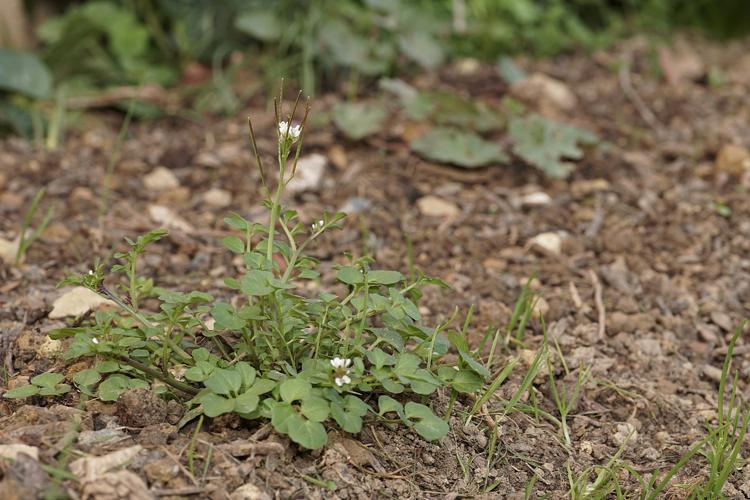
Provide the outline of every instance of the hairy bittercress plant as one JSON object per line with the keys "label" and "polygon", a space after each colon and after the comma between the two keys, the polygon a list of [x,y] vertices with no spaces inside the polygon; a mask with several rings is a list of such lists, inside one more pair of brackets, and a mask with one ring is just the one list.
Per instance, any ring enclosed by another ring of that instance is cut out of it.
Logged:
{"label": "hairy bittercress plant", "polygon": [[[115,255],[121,262],[109,270],[124,277],[117,286],[106,286],[104,267],[98,263],[88,274],[69,277],[61,283],[84,286],[115,302],[120,311],[97,313],[91,325],[55,330],[54,338],[74,337],[66,359],[93,358],[91,366],[72,380],[81,391],[111,401],[127,388],[148,386],[165,396],[185,401],[188,410],[181,425],[201,415],[212,418],[232,412],[247,420],[269,419],[275,429],[306,448],[319,448],[327,442],[326,426],[336,426],[351,434],[361,431],[364,417],[397,420],[429,440],[441,439],[449,431],[446,421],[433,413],[427,397],[441,387],[463,393],[479,391],[490,373],[473,358],[462,334],[446,332],[451,320],[435,327],[422,326],[417,301],[425,284],[447,285],[419,274],[413,282],[397,271],[374,269],[371,258],[352,259],[337,268],[336,279],[347,287],[343,296],[324,291],[312,297],[298,293],[308,281],[318,280],[317,261],[303,251],[329,230],[338,228],[345,215],[325,213],[310,226],[300,223],[297,213],[281,204],[282,194],[296,172],[309,106],[299,124],[293,124],[300,98],[284,121],[276,104],[278,182],[272,190],[250,125],[250,137],[267,197],[268,224],[253,223],[234,213],[224,221],[239,234],[223,239],[224,246],[244,259],[244,273],[224,280],[235,296],[234,300],[218,299],[204,292],[187,293],[154,288],[150,280],[137,275],[137,261],[148,245],[167,234],[156,230],[129,242],[129,251]],[[452,343],[460,355],[455,366],[439,364]],[[161,301],[159,311],[142,310],[140,298],[154,296]],[[26,392],[41,395],[41,389]]]}

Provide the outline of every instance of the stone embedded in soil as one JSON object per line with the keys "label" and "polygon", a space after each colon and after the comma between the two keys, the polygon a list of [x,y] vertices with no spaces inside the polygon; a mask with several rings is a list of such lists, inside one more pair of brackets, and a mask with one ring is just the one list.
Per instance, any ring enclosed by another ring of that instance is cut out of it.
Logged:
{"label": "stone embedded in soil", "polygon": [[529,208],[547,206],[551,204],[552,199],[547,193],[539,191],[530,193],[523,196],[520,201],[523,207],[531,207]]}
{"label": "stone embedded in soil", "polygon": [[173,229],[189,233],[193,232],[193,227],[186,221],[169,208],[161,205],[149,205],[148,210],[149,215],[153,221],[169,229]]}
{"label": "stone embedded in soil", "polygon": [[24,444],[5,444],[0,446],[0,458],[13,461],[17,459],[19,454],[25,454],[36,460],[39,460],[39,450],[37,447]]}
{"label": "stone embedded in soil", "polygon": [[522,100],[538,105],[540,111],[544,114],[549,114],[556,115],[561,111],[571,111],[576,107],[578,101],[575,95],[566,84],[561,81],[541,73],[534,73],[527,78],[516,83],[511,89],[514,95]]}
{"label": "stone embedded in soil", "polygon": [[0,238],[0,260],[1,260],[9,264],[14,264],[15,260],[18,249],[19,244],[19,240],[10,241]]}
{"label": "stone embedded in soil", "polygon": [[271,500],[271,497],[263,490],[259,487],[251,483],[247,483],[236,489],[230,496],[230,500]]}
{"label": "stone embedded in soil", "polygon": [[96,293],[84,287],[74,287],[56,299],[53,303],[53,308],[49,315],[49,319],[55,319],[79,316],[104,304],[114,306],[114,303],[102,297]]}
{"label": "stone embedded in soil", "polygon": [[734,330],[735,326],[733,323],[731,317],[727,314],[716,310],[711,312],[710,316],[713,323],[718,326],[726,332],[730,332]]}
{"label": "stone embedded in soil", "polygon": [[428,195],[418,199],[416,203],[419,210],[423,215],[433,217],[455,217],[461,213],[459,207],[454,203],[432,195]]}
{"label": "stone embedded in soil", "polygon": [[715,163],[715,167],[718,171],[727,173],[732,176],[738,177],[742,176],[745,172],[750,171],[750,150],[742,146],[734,144],[726,144],[719,151]]}
{"label": "stone embedded in soil", "polygon": [[722,369],[712,365],[707,364],[702,367],[702,371],[705,376],[709,379],[716,382],[720,382],[722,375]]}
{"label": "stone embedded in soil", "polygon": [[137,388],[124,391],[117,399],[117,414],[124,425],[131,427],[144,427],[160,423],[165,421],[168,413],[168,407],[166,402],[151,391],[144,388]]}
{"label": "stone embedded in soil", "polygon": [[171,170],[163,166],[159,166],[143,177],[143,183],[146,189],[150,191],[157,192],[163,191],[176,188],[179,186],[179,182],[176,176]]}
{"label": "stone embedded in soil", "polygon": [[232,203],[232,195],[229,191],[218,188],[211,188],[202,195],[203,202],[210,206],[218,208],[226,208]]}
{"label": "stone embedded in soil", "polygon": [[544,232],[535,236],[529,240],[528,245],[531,248],[538,248],[553,255],[560,255],[562,248],[562,237],[556,232]]}
{"label": "stone embedded in soil", "polygon": [[[298,162],[294,178],[287,184],[286,191],[292,194],[296,194],[308,191],[316,191],[321,187],[328,161],[324,155],[318,153],[314,153],[300,158]],[[291,166],[292,159],[289,164]]]}
{"label": "stone embedded in soil", "polygon": [[36,458],[24,453],[20,453],[15,457],[10,465],[3,469],[4,476],[2,482],[0,482],[0,499],[9,500],[35,498],[44,498],[44,494],[49,487],[50,479],[40,463]]}
{"label": "stone embedded in soil", "polygon": [[612,441],[615,446],[619,447],[627,442],[631,444],[637,443],[638,433],[634,425],[629,422],[625,422],[617,424],[616,431],[611,435]]}

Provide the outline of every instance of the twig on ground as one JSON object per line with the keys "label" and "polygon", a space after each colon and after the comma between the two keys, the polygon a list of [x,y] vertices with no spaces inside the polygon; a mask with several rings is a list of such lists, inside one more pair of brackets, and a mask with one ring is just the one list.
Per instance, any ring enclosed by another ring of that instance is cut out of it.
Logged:
{"label": "twig on ground", "polygon": [[598,315],[598,336],[601,341],[605,338],[606,322],[606,313],[602,297],[602,287],[597,275],[594,270],[589,270],[588,275],[594,289],[594,297]]}
{"label": "twig on ground", "polygon": [[665,127],[647,105],[641,96],[638,94],[633,85],[630,77],[631,73],[632,55],[627,54],[623,62],[620,66],[618,73],[620,87],[625,95],[632,103],[643,120],[652,128],[656,130],[661,130]]}

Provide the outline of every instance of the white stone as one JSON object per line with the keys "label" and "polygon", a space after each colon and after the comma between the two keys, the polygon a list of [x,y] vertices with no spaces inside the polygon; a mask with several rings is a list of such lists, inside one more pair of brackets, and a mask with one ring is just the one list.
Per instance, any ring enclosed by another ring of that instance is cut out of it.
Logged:
{"label": "white stone", "polygon": [[36,447],[23,444],[7,444],[3,445],[0,445],[0,456],[1,458],[13,461],[17,459],[18,455],[22,453],[26,454],[38,461],[39,459],[39,449]]}
{"label": "white stone", "polygon": [[230,496],[230,500],[271,500],[271,497],[259,487],[251,483],[247,483],[237,488]]}
{"label": "white stone", "polygon": [[15,263],[15,260],[18,249],[19,244],[19,240],[10,241],[0,238],[0,260],[2,260],[9,264]]}
{"label": "white stone", "polygon": [[537,235],[529,240],[528,245],[531,247],[538,247],[554,255],[560,255],[562,246],[562,237],[557,232],[545,232]]}
{"label": "white stone", "polygon": [[[314,153],[300,158],[297,164],[295,175],[287,185],[286,189],[290,194],[295,194],[307,191],[314,191],[320,189],[328,161],[324,155],[318,153]],[[291,158],[288,163],[290,169],[293,160]]]}
{"label": "white stone", "polygon": [[186,221],[173,212],[171,209],[160,205],[150,205],[148,208],[148,212],[153,221],[164,226],[166,228],[179,230],[188,233],[193,232],[193,227]]}
{"label": "white stone", "polygon": [[527,194],[521,198],[521,202],[522,206],[529,207],[537,207],[546,206],[550,204],[552,200],[550,196],[546,193],[541,191]]}
{"label": "white stone", "polygon": [[218,188],[211,188],[203,194],[203,200],[207,205],[219,208],[225,208],[229,206],[232,201],[232,195],[229,191]]}
{"label": "white stone", "polygon": [[428,195],[418,199],[416,203],[419,210],[424,216],[439,217],[454,217],[460,214],[460,208],[454,203],[432,195]]}
{"label": "white stone", "polygon": [[151,172],[143,177],[143,185],[150,191],[158,192],[173,189],[179,186],[179,182],[178,180],[172,171],[160,165]]}
{"label": "white stone", "polygon": [[512,87],[512,91],[519,97],[530,102],[540,102],[540,106],[550,105],[560,110],[571,111],[577,106],[577,98],[566,84],[559,80],[553,78],[541,73],[534,73],[527,78],[518,82]]}
{"label": "white stone", "polygon": [[74,287],[63,294],[54,301],[52,310],[49,314],[49,319],[57,319],[67,317],[74,317],[79,316],[103,304],[113,305],[115,304],[85,287]]}

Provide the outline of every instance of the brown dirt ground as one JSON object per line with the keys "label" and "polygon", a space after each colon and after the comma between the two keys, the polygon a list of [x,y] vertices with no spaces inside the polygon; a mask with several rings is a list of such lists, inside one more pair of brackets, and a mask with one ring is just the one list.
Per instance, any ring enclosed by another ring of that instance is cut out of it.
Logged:
{"label": "brown dirt ground", "polygon": [[[487,467],[488,429],[482,418],[464,426],[459,417],[470,401],[458,401],[450,435],[437,445],[425,442],[404,428],[370,424],[359,436],[335,436],[323,452],[303,452],[266,428],[218,418],[199,433],[194,474],[189,471],[186,449],[196,427],[175,430],[180,409],[140,396],[141,410],[133,414],[126,404],[87,403],[81,412],[76,396],[0,403],[0,442],[39,446],[41,463],[54,464],[74,421],[81,423],[71,459],[142,445],[127,468],[145,480],[152,493],[167,498],[225,498],[244,483],[259,487],[240,498],[449,498],[481,495],[487,484],[499,483],[485,498],[523,498],[524,488],[536,476],[531,498],[567,498],[569,488],[566,465],[576,474],[609,461],[631,429],[637,431],[620,458],[642,474],[667,469],[705,433],[705,420],[713,418],[723,351],[732,332],[750,312],[750,172],[728,172],[714,165],[718,151],[728,143],[750,148],[750,62],[747,43],[723,48],[695,42],[693,57],[723,71],[728,83],[713,87],[703,76],[669,85],[653,69],[658,66],[649,44],[635,39],[609,51],[520,65],[563,80],[579,99],[576,108],[558,115],[597,132],[608,144],[587,154],[568,181],[552,181],[519,164],[468,171],[430,164],[410,153],[402,138],[410,128],[398,115],[387,132],[355,145],[336,135],[331,124],[314,123],[304,153],[322,153],[331,160],[321,189],[291,199],[305,221],[313,221],[316,214],[366,200],[366,207],[314,252],[328,271],[341,251],[369,249],[383,267],[407,270],[406,234],[410,236],[417,266],[453,285],[454,291],[428,293],[422,307],[431,322],[476,303],[475,339],[490,325],[504,325],[525,280],[535,274],[534,288],[546,299],[546,323],[570,367],[591,363],[591,377],[569,420],[573,445],[565,446],[557,427],[517,411],[497,423],[499,459]],[[58,152],[37,150],[17,138],[0,142],[0,236],[14,237],[25,206],[41,186],[49,187],[45,203],[56,205],[55,220],[18,268],[0,264],[0,329],[5,365],[22,378],[55,367],[65,371],[44,333],[65,323],[46,317],[60,291],[54,287],[69,269],[85,270],[94,259],[120,247],[123,238],[154,228],[148,206],[166,205],[189,224],[190,230],[174,230],[145,257],[141,272],[164,287],[222,292],[221,277],[236,266],[218,242],[227,232],[221,219],[230,208],[252,218],[261,216],[259,178],[252,164],[243,115],[199,124],[170,120],[132,126],[111,180],[112,202],[108,215],[100,218],[100,193],[120,118],[70,137]],[[497,102],[509,91],[492,69],[457,66],[415,81],[420,88],[439,87]],[[32,498],[50,479],[37,462],[3,467],[2,498]],[[456,203],[461,214],[449,218],[422,216],[415,201],[428,194]],[[181,186],[157,193],[144,189],[141,178],[159,165],[174,172]],[[526,243],[537,234],[551,231],[565,234],[560,255],[537,252]],[[543,340],[539,323],[530,326],[523,349],[503,349],[501,361],[518,354],[526,363]],[[685,487],[706,473],[697,458],[679,476],[668,492],[671,499],[685,496]],[[724,489],[729,498],[750,498],[750,466],[742,466]],[[740,371],[740,392],[745,396],[750,366],[747,343],[741,338],[733,366]],[[212,187],[228,190],[234,199],[226,209],[208,206],[201,195]],[[547,378],[536,379],[532,395],[543,409],[555,413]],[[90,484],[68,480],[63,483],[72,496],[107,498]],[[522,207],[522,196],[538,191],[549,193],[552,203],[543,207]],[[270,131],[271,117],[260,100],[249,107],[257,116],[256,130]],[[594,280],[601,284],[607,331],[600,339]],[[498,392],[506,399],[522,381],[520,368]],[[111,480],[137,499],[136,489],[124,475]],[[618,74],[617,65],[627,54],[634,61],[629,75]],[[335,493],[321,488],[302,476],[336,482]],[[622,471],[619,478],[624,488],[638,488],[634,477]],[[313,108],[328,109],[336,97],[317,98]],[[270,132],[259,143],[263,150],[272,150]],[[447,395],[438,395],[433,403],[445,409]],[[717,213],[715,203],[729,207],[731,215]]]}

